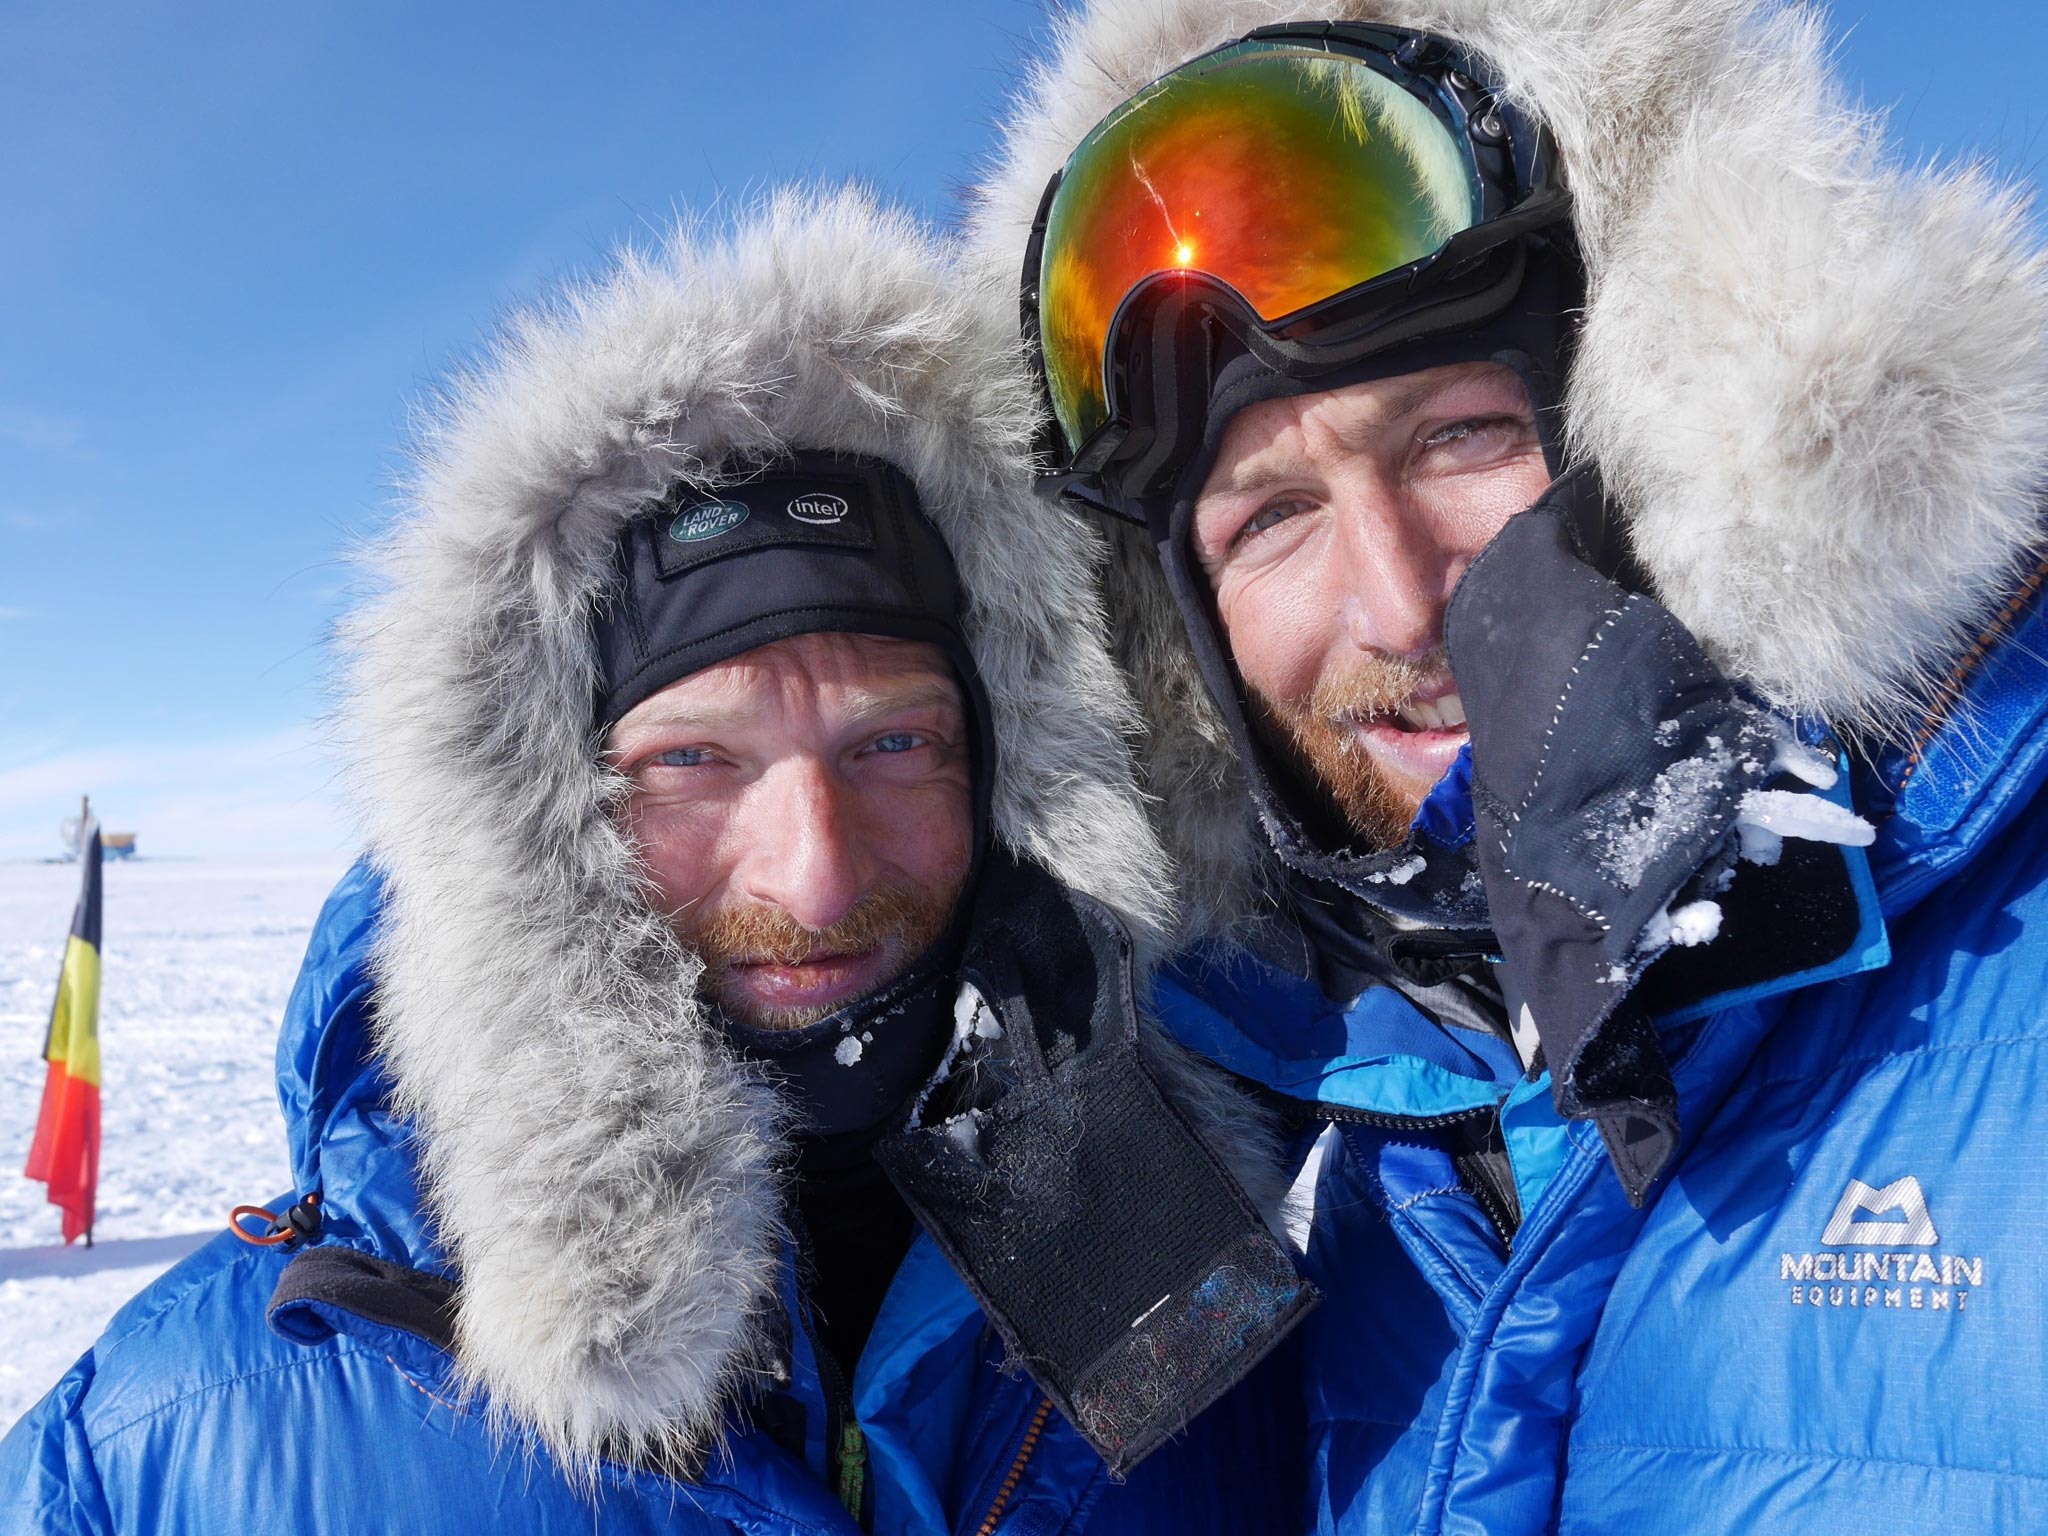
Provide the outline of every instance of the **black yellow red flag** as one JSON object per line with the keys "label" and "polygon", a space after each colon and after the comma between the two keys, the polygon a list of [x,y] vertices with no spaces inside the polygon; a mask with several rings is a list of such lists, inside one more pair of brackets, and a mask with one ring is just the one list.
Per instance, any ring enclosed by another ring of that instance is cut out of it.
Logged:
{"label": "black yellow red flag", "polygon": [[47,1199],[62,1209],[65,1243],[85,1234],[89,1243],[94,1219],[100,1140],[100,1059],[97,1033],[102,919],[102,841],[96,820],[85,826],[81,850],[82,886],[68,938],[44,1053],[48,1074],[26,1169],[27,1176],[48,1184]]}

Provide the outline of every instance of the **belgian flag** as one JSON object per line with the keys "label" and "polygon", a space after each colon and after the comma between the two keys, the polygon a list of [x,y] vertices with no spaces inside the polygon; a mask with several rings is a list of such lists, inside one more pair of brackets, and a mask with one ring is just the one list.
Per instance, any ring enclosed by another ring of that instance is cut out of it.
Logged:
{"label": "belgian flag", "polygon": [[63,1234],[66,1244],[83,1234],[91,1245],[100,1144],[100,1061],[97,1031],[102,923],[102,841],[96,820],[87,824],[82,852],[83,884],[72,922],[44,1052],[47,1074],[38,1120],[25,1171],[28,1177],[47,1183],[49,1201],[63,1209]]}

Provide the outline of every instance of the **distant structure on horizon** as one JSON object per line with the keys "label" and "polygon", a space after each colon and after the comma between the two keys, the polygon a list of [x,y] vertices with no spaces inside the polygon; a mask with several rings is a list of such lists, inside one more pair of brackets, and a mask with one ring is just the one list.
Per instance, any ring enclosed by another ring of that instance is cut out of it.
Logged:
{"label": "distant structure on horizon", "polygon": [[[137,833],[131,832],[108,832],[103,830],[101,834],[103,859],[129,860],[136,856]],[[59,831],[63,846],[62,858],[66,862],[76,862],[81,855],[84,818],[64,818],[60,824]]]}

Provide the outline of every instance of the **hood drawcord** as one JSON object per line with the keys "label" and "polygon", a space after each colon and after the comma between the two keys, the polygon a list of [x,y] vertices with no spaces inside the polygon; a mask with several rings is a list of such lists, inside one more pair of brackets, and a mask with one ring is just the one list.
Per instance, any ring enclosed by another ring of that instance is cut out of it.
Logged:
{"label": "hood drawcord", "polygon": [[[231,1211],[228,1224],[230,1230],[243,1241],[256,1246],[288,1246],[300,1240],[310,1241],[319,1235],[322,1222],[320,1210],[321,1196],[316,1190],[305,1195],[281,1216],[264,1207],[253,1205],[237,1205]],[[269,1224],[267,1232],[260,1235],[241,1225],[245,1217],[259,1217]]]}

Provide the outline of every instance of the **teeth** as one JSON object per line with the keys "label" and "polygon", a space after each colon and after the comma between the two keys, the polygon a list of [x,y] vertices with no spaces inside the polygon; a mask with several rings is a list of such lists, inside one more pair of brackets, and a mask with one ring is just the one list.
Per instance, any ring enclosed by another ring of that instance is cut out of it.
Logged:
{"label": "teeth", "polygon": [[1466,724],[1461,699],[1453,693],[1434,701],[1411,701],[1398,711],[1399,718],[1411,729],[1437,731],[1456,728]]}

